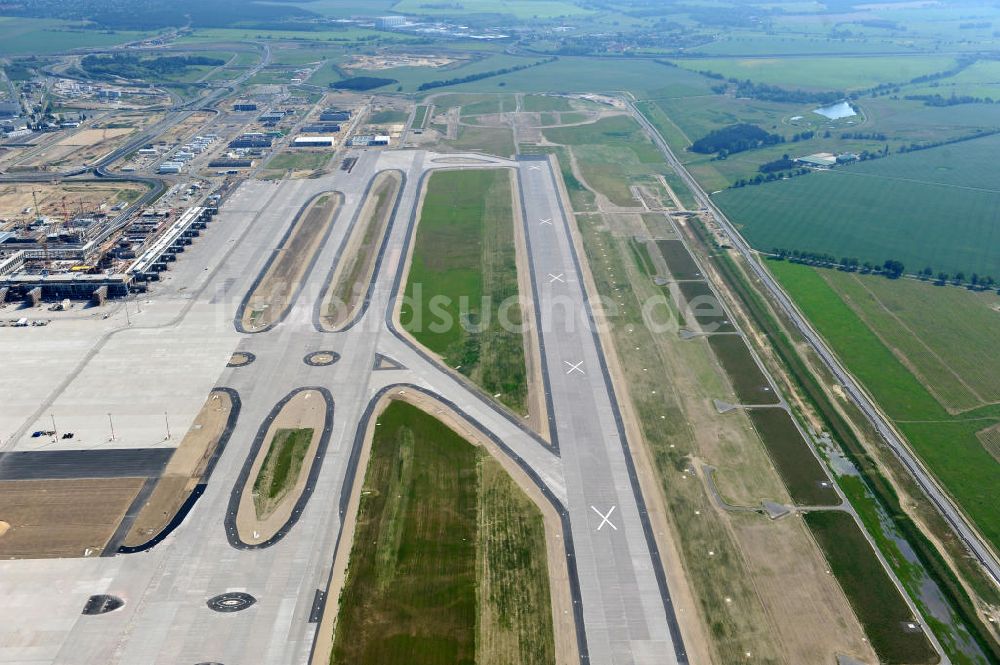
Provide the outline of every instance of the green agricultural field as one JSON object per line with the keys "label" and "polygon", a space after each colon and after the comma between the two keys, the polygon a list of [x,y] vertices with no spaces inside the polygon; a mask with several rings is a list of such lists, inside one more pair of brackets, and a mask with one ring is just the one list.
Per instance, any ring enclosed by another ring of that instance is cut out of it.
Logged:
{"label": "green agricultural field", "polygon": [[319,31],[273,30],[253,28],[209,28],[194,30],[189,34],[179,38],[176,43],[234,42],[257,41],[273,41],[296,42],[314,45],[318,42],[333,45],[355,45],[362,43],[367,46],[373,46],[383,43],[397,43],[415,41],[416,37],[399,33],[393,33],[362,28],[349,28]]}
{"label": "green agricultural field", "polygon": [[[1000,523],[995,493],[1000,483],[1000,465],[984,447],[977,434],[1000,421],[1000,406],[993,404],[955,415],[949,413],[933,395],[842,298],[817,269],[785,262],[771,262],[769,266],[788,292],[856,377],[866,386],[923,460],[987,538],[995,547],[1000,545]],[[973,356],[976,342],[964,342]],[[942,317],[938,323],[944,326],[947,319]]]}
{"label": "green agricultural field", "polygon": [[131,31],[98,30],[78,22],[49,19],[36,19],[0,16],[0,55],[40,55],[89,47],[108,47],[149,37],[150,33]]}
{"label": "green agricultural field", "polygon": [[954,413],[1000,402],[1000,356],[995,351],[1000,345],[1000,299],[994,292],[978,293],[959,288],[909,280],[888,280],[878,276],[867,276],[830,270],[817,270],[821,276],[917,376],[940,403]]}
{"label": "green agricultural field", "polygon": [[258,518],[263,518],[270,514],[281,500],[294,486],[297,481],[305,455],[309,448],[314,432],[312,428],[280,429],[274,435],[253,486],[254,503]]}
{"label": "green agricultural field", "polygon": [[890,38],[874,39],[869,37],[852,39],[836,38],[819,35],[783,34],[756,34],[736,33],[721,36],[715,40],[706,44],[692,48],[689,52],[721,56],[781,56],[810,54],[814,55],[823,54],[851,56],[866,53],[883,53],[893,51],[908,54],[912,53],[912,46],[906,44],[904,40]]}
{"label": "green agricultural field", "polygon": [[401,324],[421,343],[500,401],[517,412],[523,413],[526,407],[527,375],[522,335],[501,325],[501,313],[515,326],[521,322],[520,306],[505,307],[504,302],[518,297],[511,186],[507,170],[440,171],[430,177],[415,239],[412,262],[406,287],[406,300],[401,311]]}
{"label": "green agricultural field", "polygon": [[500,14],[512,16],[519,19],[544,18],[554,18],[566,16],[584,16],[594,13],[576,3],[565,0],[465,0],[457,4],[438,4],[423,2],[423,0],[402,0],[393,6],[393,11],[410,14],[436,16],[440,15],[447,16],[478,14],[486,14],[493,15]]}
{"label": "green agricultural field", "polygon": [[363,489],[345,587],[342,593],[331,662],[364,665],[441,665],[445,663],[520,663],[546,665],[555,661],[551,607],[541,514],[496,461],[428,414],[411,405],[394,401],[379,417]]}
{"label": "green agricultural field", "polygon": [[939,95],[946,98],[952,95],[983,98],[1000,99],[1000,62],[992,60],[985,60],[974,63],[954,76],[936,81],[932,84],[925,84],[906,88],[906,95]]}
{"label": "green agricultural field", "polygon": [[904,57],[896,56],[844,57],[795,57],[704,59],[680,60],[676,62],[682,67],[697,71],[705,70],[718,73],[728,78],[749,79],[757,83],[817,90],[857,90],[888,82],[905,83],[916,77],[946,70],[954,66],[955,62],[952,58],[941,56],[914,55]]}
{"label": "green agricultural field", "polygon": [[1000,144],[1000,135],[862,163],[779,182],[723,191],[714,198],[755,247],[762,249],[785,248],[853,257],[879,264],[888,259],[901,260],[912,274],[928,265],[938,271],[1000,275],[1000,244],[995,241],[995,212],[1000,204],[1000,186],[990,179],[994,156]]}
{"label": "green agricultural field", "polygon": [[882,663],[938,663],[938,655],[921,631],[909,632],[904,629],[905,622],[917,621],[884,569],[864,535],[850,514],[841,512],[811,512],[804,516],[857,615]]}
{"label": "green agricultural field", "polygon": [[[485,72],[531,64],[537,61],[537,57],[514,56],[503,53],[488,54],[484,57],[466,57],[466,54],[458,53],[464,59],[455,64],[444,67],[400,67],[375,70],[351,69],[352,75],[381,77],[396,79],[404,92],[412,92],[419,93],[418,87],[424,83],[452,79]],[[431,89],[428,93],[451,90],[450,86]]]}
{"label": "green agricultural field", "polygon": [[641,98],[666,96],[681,97],[709,94],[712,81],[692,72],[643,59],[598,58],[563,56],[556,61],[504,75],[453,86],[445,89],[466,92],[487,92],[512,91],[534,93],[611,92],[631,91]]}

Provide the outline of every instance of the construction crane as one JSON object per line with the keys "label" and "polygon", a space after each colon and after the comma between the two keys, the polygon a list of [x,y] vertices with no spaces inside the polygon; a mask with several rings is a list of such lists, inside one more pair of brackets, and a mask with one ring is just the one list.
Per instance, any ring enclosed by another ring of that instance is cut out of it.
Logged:
{"label": "construction crane", "polygon": [[[42,235],[42,240],[44,259],[44,268],[47,272],[50,267],[50,260],[48,244],[48,236],[47,229],[44,229]],[[32,189],[32,196],[34,204],[36,221],[41,223],[43,220],[38,204],[36,190]]]}

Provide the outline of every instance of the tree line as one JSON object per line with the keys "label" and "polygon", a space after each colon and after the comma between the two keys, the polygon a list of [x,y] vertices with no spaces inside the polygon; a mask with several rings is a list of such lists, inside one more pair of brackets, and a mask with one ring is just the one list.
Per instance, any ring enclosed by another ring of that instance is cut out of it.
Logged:
{"label": "tree line", "polygon": [[[890,279],[898,279],[906,275],[904,263],[890,258],[879,265],[868,261],[862,262],[856,257],[839,257],[826,253],[776,248],[769,255],[770,259],[819,267],[863,274],[881,274]],[[961,286],[973,291],[987,291],[997,286],[998,282],[990,275],[980,275],[975,272],[968,276],[963,270],[952,273],[941,271],[936,273],[932,267],[928,266],[918,271],[914,276],[923,282],[934,279],[936,284],[941,286],[949,284]]]}
{"label": "tree line", "polygon": [[786,260],[790,262],[818,267],[839,269],[848,272],[859,272],[863,274],[881,274],[890,279],[897,279],[904,275],[905,267],[903,263],[897,260],[889,259],[879,265],[871,262],[861,262],[857,257],[843,257],[839,259],[831,254],[799,250],[792,250],[781,248],[775,248],[771,254],[771,258],[777,260]]}
{"label": "tree line", "polygon": [[559,59],[553,56],[532,63],[482,72],[455,78],[429,81],[422,84],[418,87],[418,91],[423,91],[436,88],[461,84],[503,75],[550,63]]}

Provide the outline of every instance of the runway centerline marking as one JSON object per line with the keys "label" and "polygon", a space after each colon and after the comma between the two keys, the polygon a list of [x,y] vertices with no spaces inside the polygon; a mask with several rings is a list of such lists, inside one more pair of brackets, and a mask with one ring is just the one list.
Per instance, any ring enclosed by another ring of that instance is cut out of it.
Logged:
{"label": "runway centerline marking", "polygon": [[611,522],[610,517],[617,507],[614,505],[610,508],[606,514],[603,513],[594,506],[592,505],[591,507],[593,511],[603,519],[595,531],[600,531],[603,527],[606,524],[616,531],[618,530],[615,524]]}
{"label": "runway centerline marking", "polygon": [[564,273],[555,274],[551,273],[548,273],[549,283],[560,282],[565,284]]}
{"label": "runway centerline marking", "polygon": [[567,375],[571,374],[574,372],[578,372],[581,374],[586,374],[581,368],[583,361],[581,361],[574,363],[567,361],[563,361],[569,368],[566,372]]}

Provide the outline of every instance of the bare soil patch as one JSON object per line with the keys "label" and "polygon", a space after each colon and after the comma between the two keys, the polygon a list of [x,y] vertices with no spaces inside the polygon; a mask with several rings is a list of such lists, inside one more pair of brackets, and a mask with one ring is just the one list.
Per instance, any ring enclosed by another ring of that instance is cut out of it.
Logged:
{"label": "bare soil patch", "polygon": [[0,515],[7,526],[0,541],[0,558],[39,558],[97,556],[101,553],[144,483],[145,478],[116,478],[110,479],[34,480],[0,481]]}
{"label": "bare soil patch", "polygon": [[226,392],[213,391],[170,460],[149,499],[141,510],[123,544],[127,546],[136,546],[147,541],[166,527],[197,485],[202,482],[206,468],[226,427],[232,407],[232,400]]}
{"label": "bare soil patch", "polygon": [[[140,185],[132,183],[64,183],[56,185],[50,183],[0,184],[0,219],[20,220],[33,218],[36,212],[56,218],[61,219],[67,214],[88,213],[103,209],[110,212],[110,208],[124,199],[139,195],[145,188]],[[24,210],[34,207],[33,190],[40,210],[22,214]]]}
{"label": "bare soil patch", "polygon": [[88,147],[117,137],[129,135],[135,131],[133,128],[99,128],[97,129],[87,129],[79,131],[58,141],[56,145],[63,146]]}
{"label": "bare soil patch", "polygon": [[329,330],[336,330],[352,320],[361,304],[374,271],[379,248],[387,228],[402,179],[398,172],[391,171],[378,174],[360,212],[359,220],[353,231],[327,288],[323,308],[322,325]]}
{"label": "bare soil patch", "polygon": [[346,64],[342,66],[346,69],[377,70],[390,69],[402,67],[422,67],[437,68],[449,66],[468,59],[448,56],[438,56],[419,54],[392,54],[390,55],[356,55]]}
{"label": "bare soil patch", "polygon": [[291,306],[292,301],[341,205],[343,196],[336,192],[328,192],[320,195],[308,204],[293,222],[293,227],[278,249],[267,269],[248,300],[242,314],[242,326],[249,332],[264,330],[280,320]]}

